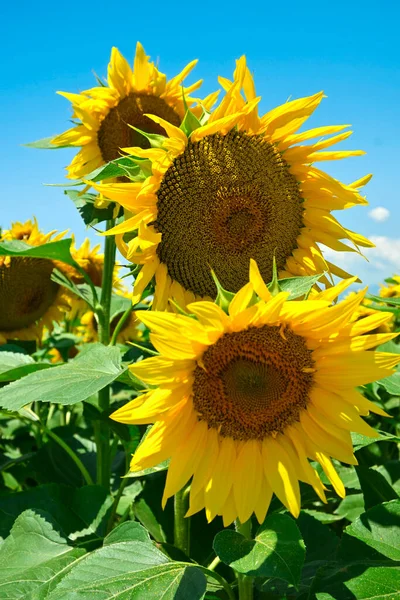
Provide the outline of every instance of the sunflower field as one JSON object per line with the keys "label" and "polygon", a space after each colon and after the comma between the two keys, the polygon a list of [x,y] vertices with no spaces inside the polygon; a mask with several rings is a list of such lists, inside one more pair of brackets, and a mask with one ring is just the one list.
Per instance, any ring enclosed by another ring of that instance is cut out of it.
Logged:
{"label": "sunflower field", "polygon": [[364,155],[363,150],[339,150],[335,145],[351,136],[347,124],[309,128],[307,122],[324,98],[323,92],[289,101],[261,114],[255,81],[243,55],[231,76],[220,76],[216,92],[202,96],[200,81],[186,87],[185,80],[196,64],[194,60],[173,78],[167,78],[137,43],[133,66],[113,47],[106,77],[84,92],[58,92],[71,103],[72,127],[56,136],[27,144],[38,149],[72,148],[76,151],[65,178],[65,202],[73,202],[86,228],[96,232],[98,245],[87,239],[79,246],[71,232],[43,231],[35,217],[25,222],[2,223],[0,246],[0,600],[400,600],[400,343],[400,276],[390,272],[375,295],[356,277],[330,261],[325,253],[362,252],[375,244],[341,224],[339,211],[368,205],[364,190],[372,175],[345,184],[327,173],[318,163]]}

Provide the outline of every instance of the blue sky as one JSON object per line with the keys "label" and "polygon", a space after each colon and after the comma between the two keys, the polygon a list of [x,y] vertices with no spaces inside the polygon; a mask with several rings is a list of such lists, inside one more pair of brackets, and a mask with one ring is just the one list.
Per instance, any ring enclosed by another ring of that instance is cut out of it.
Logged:
{"label": "blue sky", "polygon": [[[199,4],[154,2],[144,3],[95,3],[71,1],[67,3],[42,2],[9,4],[0,31],[3,49],[0,125],[2,133],[1,158],[3,176],[1,212],[1,225],[6,228],[11,221],[27,219],[35,214],[44,229],[71,229],[81,241],[86,232],[75,209],[60,188],[43,187],[42,183],[62,183],[64,168],[74,154],[68,150],[42,151],[22,147],[23,143],[58,133],[67,128],[70,115],[68,100],[56,95],[56,90],[77,91],[93,86],[92,70],[105,76],[111,46],[116,45],[130,61],[133,57],[136,41],[140,39],[146,50],[168,76],[173,76],[192,58],[200,59],[191,81],[202,77],[205,81],[202,91],[205,95],[217,87],[217,75],[231,76],[235,59],[244,53],[254,74],[258,94],[262,95],[261,110],[265,111],[290,98],[309,95],[323,88],[327,97],[309,122],[310,126],[350,123],[355,133],[351,139],[341,144],[341,148],[360,148],[367,151],[367,156],[323,164],[329,173],[348,183],[369,172],[375,173],[372,182],[365,189],[371,206],[338,213],[342,224],[375,239],[378,248],[368,252],[369,264],[359,257],[339,255],[336,262],[360,275],[365,282],[375,284],[394,272],[400,272],[399,193],[399,136],[400,53],[397,41],[400,6],[394,1],[382,4],[366,1],[326,3],[308,2],[265,3],[203,2]],[[369,212],[379,207],[385,208],[389,215],[383,211]]]}

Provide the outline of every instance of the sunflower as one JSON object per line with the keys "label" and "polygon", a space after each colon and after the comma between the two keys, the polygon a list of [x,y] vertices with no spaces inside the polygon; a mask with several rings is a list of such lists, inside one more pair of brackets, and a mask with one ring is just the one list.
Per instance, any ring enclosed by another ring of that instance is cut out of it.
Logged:
{"label": "sunflower", "polygon": [[[98,341],[98,324],[95,313],[89,310],[84,313],[80,319],[80,325],[77,329],[78,333],[82,336],[84,342],[93,342]],[[139,340],[143,337],[143,333],[140,322],[137,318],[134,313],[131,313],[117,337],[117,342],[122,344],[134,340]],[[112,336],[122,315],[119,314],[110,321],[110,333]],[[131,294],[127,292],[120,294],[130,299]]]}
{"label": "sunflower", "polygon": [[[132,145],[147,149],[150,145],[146,138],[132,128],[132,126],[151,134],[165,134],[165,129],[144,115],[149,113],[160,116],[166,121],[179,126],[185,113],[185,94],[187,104],[192,104],[194,100],[187,96],[201,85],[201,80],[182,90],[182,83],[198,61],[192,61],[177,75],[168,81],[166,77],[149,59],[140,43],[137,42],[133,70],[117,48],[113,47],[108,68],[107,86],[95,87],[77,94],[62,92],[58,93],[71,101],[76,124],[70,129],[52,139],[52,145],[61,147],[69,146],[82,148],[67,168],[68,178],[79,179],[104,164],[121,156],[120,148]],[[211,107],[216,98],[216,94],[212,94],[202,101],[205,107]]]}
{"label": "sunflower", "polygon": [[[197,122],[189,135],[156,115],[150,118],[165,129],[168,136],[162,147],[148,149],[126,148],[127,153],[151,161],[151,174],[142,182],[93,184],[106,197],[119,203],[134,215],[112,230],[119,238],[120,249],[129,260],[144,265],[135,283],[134,300],[138,300],[150,280],[155,274],[156,288],[154,302],[155,309],[165,309],[167,298],[172,297],[182,306],[196,299],[216,297],[216,287],[210,272],[210,266],[225,289],[236,292],[246,283],[249,259],[255,258],[265,281],[271,281],[274,254],[281,278],[328,272],[342,278],[351,277],[346,272],[324,259],[318,245],[322,243],[337,251],[358,251],[359,246],[374,246],[365,237],[343,228],[330,211],[368,204],[358,191],[371,177],[367,176],[349,185],[345,185],[314,166],[315,162],[361,155],[362,151],[337,151],[325,149],[349,136],[346,125],[321,127],[300,133],[296,133],[322,100],[323,93],[288,102],[259,118],[252,78],[243,57],[238,62],[232,83],[221,80],[227,91],[220,105],[211,114],[207,122]],[[121,238],[123,234],[132,231],[139,232],[127,245]],[[310,145],[301,145],[305,140],[329,136]],[[354,247],[345,244],[342,239],[351,241]],[[329,286],[329,279],[325,277],[321,281]],[[243,87],[247,100],[240,94]]]}
{"label": "sunflower", "polygon": [[395,275],[391,278],[394,283],[392,283],[387,286],[382,286],[380,290],[379,295],[384,298],[387,298],[400,297],[400,276],[396,275]]}
{"label": "sunflower", "polygon": [[[60,263],[56,264],[49,260],[25,257],[0,257],[0,344],[12,339],[33,340],[40,340],[45,326],[50,331],[53,327],[53,322],[62,321],[71,307],[71,297],[68,291],[51,280],[51,276],[54,266],[60,267]],[[64,233],[57,234],[53,231],[45,234],[40,231],[36,220],[23,223],[18,222],[13,224],[10,230],[3,231],[0,241],[11,240],[20,240],[32,246],[38,246],[51,241],[57,241],[63,237]]]}
{"label": "sunflower", "polygon": [[263,523],[273,492],[296,518],[300,510],[299,480],[311,485],[320,499],[326,503],[325,488],[309,459],[318,462],[339,496],[344,497],[345,490],[330,458],[354,465],[358,463],[353,453],[350,430],[373,437],[379,436],[361,417],[372,411],[385,416],[383,411],[356,391],[354,387],[388,376],[400,359],[398,355],[367,350],[393,338],[396,334],[362,335],[389,319],[391,315],[379,313],[352,324],[350,319],[365,295],[365,290],[332,306],[332,302],[355,278],[343,282],[322,292],[314,300],[288,301],[288,293],[281,292],[272,297],[261,277],[255,261],[251,261],[249,282],[234,295],[227,314],[214,303],[207,301],[192,302],[188,307],[191,316],[162,312],[137,311],[137,317],[151,330],[150,339],[160,355],[142,361],[130,367],[135,376],[151,386],[144,394],[113,413],[112,418],[122,423],[135,424],[155,423],[133,457],[130,467],[132,471],[143,470],[171,457],[163,498],[163,504],[191,479],[189,516],[205,508],[208,521],[221,514],[226,526],[237,517],[244,523],[254,511],[259,522]]}

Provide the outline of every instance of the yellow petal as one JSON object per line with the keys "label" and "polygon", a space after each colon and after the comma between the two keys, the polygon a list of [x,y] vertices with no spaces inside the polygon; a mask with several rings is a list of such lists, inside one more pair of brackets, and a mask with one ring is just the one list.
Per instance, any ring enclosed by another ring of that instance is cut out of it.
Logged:
{"label": "yellow petal", "polygon": [[210,478],[205,489],[205,500],[206,506],[211,513],[219,514],[221,511],[232,488],[234,476],[234,469],[236,461],[236,456],[235,441],[231,438],[223,437],[220,442],[219,453]]}
{"label": "yellow petal", "polygon": [[242,523],[246,522],[250,517],[254,510],[260,492],[263,469],[260,443],[256,440],[249,440],[244,443],[238,455],[235,467],[235,471],[233,489],[237,514]]}
{"label": "yellow petal", "polygon": [[299,514],[300,510],[300,494],[298,478],[288,455],[281,444],[270,436],[262,442],[262,453],[264,470],[265,476],[273,491],[281,501],[296,518]]}

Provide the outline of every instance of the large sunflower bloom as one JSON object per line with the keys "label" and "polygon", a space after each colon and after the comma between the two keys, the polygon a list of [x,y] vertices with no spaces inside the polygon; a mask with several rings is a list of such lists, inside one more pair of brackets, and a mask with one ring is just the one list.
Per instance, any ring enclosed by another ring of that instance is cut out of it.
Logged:
{"label": "large sunflower bloom", "polygon": [[[45,326],[50,331],[53,327],[53,323],[63,320],[66,314],[71,308],[71,296],[67,290],[53,281],[51,275],[54,267],[60,268],[61,263],[56,264],[49,260],[44,259],[21,257],[0,257],[0,344],[12,339],[33,340],[40,340]],[[64,233],[56,234],[55,230],[44,235],[39,229],[37,221],[28,221],[24,223],[14,223],[10,230],[3,231],[0,241],[9,240],[21,240],[32,246],[38,246],[51,241],[57,241],[63,237]]]}
{"label": "large sunflower bloom", "polygon": [[[150,117],[165,129],[168,136],[162,148],[147,149],[131,148],[126,149],[130,154],[151,160],[152,173],[144,182],[103,184],[93,186],[108,198],[118,202],[135,215],[113,229],[113,233],[139,232],[127,245],[120,239],[120,248],[127,258],[144,266],[135,284],[134,300],[138,300],[143,290],[154,275],[156,283],[154,308],[165,309],[167,298],[172,297],[182,305],[199,298],[216,297],[216,288],[210,273],[210,266],[225,289],[236,292],[246,283],[249,258],[255,258],[265,281],[271,281],[274,254],[281,277],[300,276],[326,272],[345,278],[350,275],[324,259],[318,245],[322,243],[338,251],[358,251],[358,246],[373,246],[365,237],[343,228],[330,211],[367,203],[358,190],[370,179],[370,175],[350,185],[342,184],[314,166],[315,162],[361,155],[362,151],[334,151],[325,149],[348,137],[351,132],[340,133],[348,126],[329,126],[296,133],[322,100],[323,93],[286,103],[259,118],[252,78],[242,57],[238,62],[233,85],[221,80],[227,89],[226,95],[206,124],[198,125],[188,137],[182,130],[155,116]],[[310,145],[299,145],[302,141],[329,136]],[[246,93],[247,101],[240,95],[243,87]],[[345,244],[342,239],[351,241],[353,248]]]}
{"label": "large sunflower bloom", "polygon": [[191,480],[189,515],[205,508],[208,521],[221,514],[226,526],[237,517],[244,523],[254,511],[259,522],[264,521],[273,492],[295,517],[300,511],[299,480],[312,485],[319,498],[325,502],[325,488],[309,460],[318,461],[339,496],[344,497],[345,489],[331,461],[331,457],[349,464],[358,464],[353,454],[350,430],[374,437],[378,435],[361,417],[371,412],[387,414],[356,391],[354,387],[388,376],[400,359],[398,355],[368,350],[392,338],[395,334],[362,335],[389,319],[390,315],[381,313],[352,324],[349,319],[365,295],[365,291],[332,306],[332,302],[354,279],[345,281],[321,293],[313,300],[289,301],[287,292],[271,296],[253,260],[250,267],[250,281],[233,297],[227,314],[213,302],[201,301],[190,304],[187,310],[196,318],[165,312],[137,312],[137,317],[151,329],[150,339],[160,354],[131,366],[131,372],[152,387],[146,393],[115,412],[111,417],[122,423],[155,424],[133,456],[131,470],[143,470],[171,457],[162,504]]}
{"label": "large sunflower bloom", "polygon": [[[173,124],[179,126],[185,113],[184,94],[189,105],[194,102],[188,95],[201,85],[201,80],[186,88],[182,88],[182,82],[198,61],[192,61],[177,75],[168,81],[166,77],[149,59],[140,43],[137,44],[133,70],[117,48],[112,48],[107,80],[108,86],[95,87],[77,94],[62,92],[58,92],[71,101],[76,125],[53,139],[52,144],[60,147],[69,146],[82,148],[67,168],[69,178],[80,179],[98,167],[121,156],[120,148],[133,145],[148,149],[149,144],[146,138],[136,131],[131,126],[152,134],[165,134],[165,129],[144,115],[148,113],[156,115]],[[213,93],[202,102],[207,106],[211,106],[217,96]]]}

